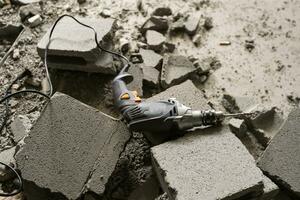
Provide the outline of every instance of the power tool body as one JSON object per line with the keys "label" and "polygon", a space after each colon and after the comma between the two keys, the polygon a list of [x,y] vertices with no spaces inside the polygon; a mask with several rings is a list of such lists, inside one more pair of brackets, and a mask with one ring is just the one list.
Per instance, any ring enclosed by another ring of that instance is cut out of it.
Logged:
{"label": "power tool body", "polygon": [[252,113],[224,114],[223,112],[212,110],[202,111],[204,110],[194,110],[182,104],[174,98],[169,98],[165,101],[149,102],[143,100],[138,96],[137,92],[128,90],[126,85],[134,79],[129,73],[122,71],[114,78],[112,85],[113,89],[114,103],[116,107],[122,114],[130,130],[135,131],[167,134],[171,133],[176,133],[191,129],[195,127],[214,125],[223,121],[226,116],[231,116],[240,117]]}

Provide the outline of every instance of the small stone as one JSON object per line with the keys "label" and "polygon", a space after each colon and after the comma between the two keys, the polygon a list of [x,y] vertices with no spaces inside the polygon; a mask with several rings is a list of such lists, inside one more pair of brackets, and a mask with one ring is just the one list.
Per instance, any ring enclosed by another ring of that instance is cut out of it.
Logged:
{"label": "small stone", "polygon": [[255,47],[255,45],[254,40],[245,40],[245,47],[249,52],[253,52],[252,51]]}
{"label": "small stone", "polygon": [[201,34],[197,34],[193,37],[192,41],[196,47],[199,47],[200,46],[202,42],[202,38]]}
{"label": "small stone", "polygon": [[109,8],[105,8],[101,11],[100,15],[105,18],[112,16],[111,15],[111,10]]}
{"label": "small stone", "polygon": [[247,128],[245,121],[240,119],[239,119],[234,118],[229,121],[229,127],[232,133],[234,133],[238,138],[242,138],[246,136]]}
{"label": "small stone", "polygon": [[163,64],[161,74],[161,84],[163,88],[167,88],[173,85],[175,85],[183,82],[188,79],[189,75],[197,70],[193,65],[193,63],[189,61],[186,57],[179,55],[165,55],[163,60]]}
{"label": "small stone", "polygon": [[197,30],[200,18],[199,16],[195,15],[190,15],[187,19],[184,25],[185,27],[185,29],[188,35],[189,34],[191,36],[195,35],[195,34]]}
{"label": "small stone", "polygon": [[146,22],[145,22],[141,28],[141,32],[144,34],[149,30],[153,30],[157,31],[161,33],[165,33],[168,30],[169,26],[168,21],[169,20],[158,17],[151,16]]}
{"label": "small stone", "polygon": [[20,57],[20,53],[19,49],[14,49],[12,57],[14,60],[18,60]]}
{"label": "small stone", "polygon": [[32,28],[37,26],[41,24],[42,23],[42,19],[40,15],[39,14],[34,16],[29,18],[28,21],[30,27],[32,27]]}
{"label": "small stone", "polygon": [[229,41],[221,41],[219,44],[222,46],[226,46],[231,45],[231,42]]}
{"label": "small stone", "polygon": [[172,53],[173,53],[176,47],[175,44],[169,42],[165,42],[164,44],[164,48],[165,52]]}
{"label": "small stone", "polygon": [[168,7],[158,7],[160,8],[156,8],[152,14],[152,15],[157,16],[168,16],[172,15],[172,10]]}
{"label": "small stone", "polygon": [[184,31],[185,29],[185,19],[183,18],[178,19],[177,21],[173,22],[170,29],[171,33],[176,34]]}
{"label": "small stone", "polygon": [[11,122],[10,128],[12,132],[14,137],[14,141],[17,143],[23,139],[28,133],[30,128],[29,128],[27,124],[27,129],[25,126],[23,122],[23,120],[27,120],[28,121],[24,123],[31,124],[29,119],[23,118],[25,117],[21,118],[20,116],[17,116],[12,123]]}
{"label": "small stone", "polygon": [[147,67],[156,68],[156,69],[160,69],[161,67],[160,65],[162,60],[162,56],[156,53],[152,50],[150,50],[140,49],[140,55],[141,55],[143,60],[143,64]]}
{"label": "small stone", "polygon": [[22,22],[24,22],[28,19],[36,15],[38,15],[42,12],[40,7],[38,3],[34,3],[36,4],[30,4],[25,6],[21,6],[19,10],[19,15],[21,19]]}
{"label": "small stone", "polygon": [[149,49],[155,50],[157,51],[161,50],[161,49],[163,45],[166,40],[166,38],[160,33],[152,30],[148,30],[146,33],[146,40],[149,47]]}
{"label": "small stone", "polygon": [[206,30],[211,30],[209,29],[213,28],[213,19],[210,17],[206,17],[204,23],[204,25],[203,25]]}

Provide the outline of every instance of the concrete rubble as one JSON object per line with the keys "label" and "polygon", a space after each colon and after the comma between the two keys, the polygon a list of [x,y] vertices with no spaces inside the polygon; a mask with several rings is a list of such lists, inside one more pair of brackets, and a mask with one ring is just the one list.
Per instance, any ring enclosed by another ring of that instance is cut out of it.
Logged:
{"label": "concrete rubble", "polygon": [[175,85],[181,83],[186,80],[187,80],[190,74],[197,71],[198,69],[194,67],[192,62],[191,62],[185,57],[181,55],[165,55],[163,61],[162,69],[161,74],[161,84],[163,88],[167,88],[173,85]]}
{"label": "concrete rubble", "polygon": [[21,171],[24,179],[28,184],[25,187],[25,192],[29,199],[34,197],[35,193],[28,192],[32,190],[41,191],[46,189],[54,194],[59,194],[64,196],[69,199],[75,199],[87,190],[91,190],[99,194],[104,193],[104,186],[109,178],[116,165],[119,155],[123,149],[126,142],[129,138],[129,133],[125,125],[121,122],[116,121],[96,110],[68,96],[61,93],[56,93],[47,106],[29,134],[25,139],[25,144],[16,156],[18,167]]}
{"label": "concrete rubble", "polygon": [[172,15],[172,10],[168,7],[160,7],[156,8],[153,12],[152,15],[157,16],[168,16]]}
{"label": "concrete rubble", "polygon": [[142,49],[140,49],[139,53],[141,54],[143,61],[143,65],[147,67],[151,67],[153,68],[160,69],[161,67],[160,65],[163,57],[160,55],[156,53],[152,50]]}
{"label": "concrete rubble", "polygon": [[[113,59],[111,54],[101,51],[97,46],[94,39],[94,34],[92,30],[82,26],[72,19],[70,18],[63,18],[57,25],[53,34],[51,43],[48,52],[49,57],[48,60],[48,67],[65,70],[72,70],[88,72],[93,72],[109,74],[116,74],[116,69],[112,63]],[[113,46],[112,39],[115,29],[115,19],[108,18],[95,20],[81,18],[80,21],[96,28],[99,43],[106,49],[110,50]],[[48,42],[50,31],[50,29],[40,41],[37,48],[39,54],[43,59],[46,46]]]}
{"label": "concrete rubble", "polygon": [[161,33],[166,33],[169,27],[169,25],[168,20],[163,18],[159,17],[152,16],[143,24],[140,30],[144,35],[148,30],[154,30]]}
{"label": "concrete rubble", "polygon": [[300,139],[300,129],[299,125],[300,113],[300,109],[296,107],[289,115],[287,119],[282,127],[278,133],[274,136],[266,150],[259,160],[258,165],[271,179],[289,191],[294,195],[299,198],[300,196],[300,175],[299,171],[300,167],[300,145],[299,147]]}
{"label": "concrete rubble", "polygon": [[151,49],[157,51],[159,51],[162,47],[164,43],[166,40],[166,38],[160,33],[156,31],[150,30],[149,29],[146,33],[146,38],[147,44],[150,50]]}
{"label": "concrete rubble", "polygon": [[[196,131],[176,140],[167,142],[151,148],[153,164],[163,189],[168,195],[170,199],[213,199],[237,199],[245,196],[250,197],[258,196],[263,191],[262,177],[262,173],[256,166],[254,160],[242,143],[226,128],[210,128]],[[243,173],[243,179],[239,176]]]}

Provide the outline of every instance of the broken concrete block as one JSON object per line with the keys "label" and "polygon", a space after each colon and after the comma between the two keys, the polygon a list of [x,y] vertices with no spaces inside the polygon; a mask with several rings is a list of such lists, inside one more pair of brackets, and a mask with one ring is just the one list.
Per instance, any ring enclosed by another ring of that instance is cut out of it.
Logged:
{"label": "broken concrete block", "polygon": [[299,122],[300,118],[300,109],[296,107],[289,115],[287,119],[282,127],[278,133],[274,136],[266,150],[258,162],[258,166],[276,183],[284,187],[295,195],[300,197],[300,175],[299,171],[300,167],[300,126]]}
{"label": "broken concrete block", "polygon": [[266,147],[271,139],[276,135],[282,125],[284,121],[280,114],[278,112],[277,113],[275,108],[270,108],[272,109],[263,110],[255,117],[248,120],[248,123],[250,128],[255,135],[256,137],[263,146]]}
{"label": "broken concrete block", "polygon": [[137,64],[131,65],[128,71],[129,74],[133,75],[134,78],[132,82],[127,85],[128,89],[132,91],[137,91],[137,92],[139,96],[143,96],[143,71],[141,65]]}
{"label": "broken concrete block", "polygon": [[159,71],[157,69],[150,67],[144,66],[142,67],[143,75],[143,85],[148,85],[150,87],[157,87],[159,84]]}
{"label": "broken concrete block", "polygon": [[19,34],[22,30],[23,28],[21,24],[4,24],[0,23],[0,38],[6,38],[12,40],[14,40]]}
{"label": "broken concrete block", "polygon": [[173,22],[170,29],[171,33],[175,33],[174,34],[181,32],[185,29],[185,20],[182,16],[182,18],[179,18],[177,21]]}
{"label": "broken concrete block", "polygon": [[242,138],[246,136],[247,128],[245,121],[240,119],[232,118],[229,122],[229,124],[228,124],[231,131],[233,133],[239,138]]}
{"label": "broken concrete block", "polygon": [[159,66],[162,60],[162,56],[156,53],[152,50],[140,49],[139,52],[142,57],[144,66],[150,67],[158,69],[160,69],[160,66]]}
{"label": "broken concrete block", "polygon": [[[116,70],[112,62],[113,60],[112,55],[100,50],[96,45],[93,31],[79,24],[72,19],[65,17],[57,25],[53,33],[52,40],[49,47],[48,54],[49,56],[48,61],[48,65],[50,68],[54,68],[66,70],[73,70],[89,72],[93,72],[111,74],[115,74]],[[115,30],[115,19],[105,18],[107,19],[81,19],[80,17],[79,21],[95,28],[97,32],[99,42],[103,48],[110,50],[113,47],[112,40]],[[48,42],[50,31],[50,29],[44,36],[38,44],[37,50],[39,55],[43,58],[46,46]]]}
{"label": "broken concrete block", "polygon": [[168,195],[170,199],[184,200],[189,199],[204,199],[208,200],[237,199],[247,196],[255,196],[261,193],[263,188],[262,181],[263,174],[256,166],[253,158],[238,138],[233,135],[226,127],[215,127],[195,131],[176,140],[170,141],[151,148],[153,163],[155,169],[159,180],[163,189]]}
{"label": "broken concrete block", "polygon": [[[69,199],[77,199],[82,193],[91,175],[93,175],[93,181],[97,181],[97,187],[91,187],[98,192],[103,192],[103,188],[115,167],[122,148],[129,138],[129,133],[125,125],[120,121],[116,121],[96,110],[68,96],[61,93],[56,93],[46,107],[38,120],[30,132],[28,137],[25,138],[23,147],[16,156],[18,167],[21,170],[23,179],[34,184],[39,188],[43,188],[49,190],[53,193],[57,193],[65,196]],[[102,177],[96,177],[99,173]]]}
{"label": "broken concrete block", "polygon": [[160,7],[156,8],[153,12],[152,15],[157,16],[168,16],[172,15],[172,10],[168,7]]}
{"label": "broken concrete block", "polygon": [[161,50],[161,49],[163,45],[166,40],[166,38],[160,33],[152,30],[148,30],[146,33],[146,40],[149,47],[149,49],[155,50],[157,51]]}
{"label": "broken concrete block", "polygon": [[[190,80],[188,80],[176,86],[171,87],[164,91],[146,100],[147,101],[151,102],[163,100],[167,100],[170,98],[175,98],[180,102],[186,106],[190,107],[193,109],[200,109],[207,110],[211,109],[206,100],[202,91],[201,91],[197,88],[195,86]],[[171,137],[174,137],[174,135],[163,134],[159,133],[144,133],[144,134],[152,144],[159,144],[163,142]]]}
{"label": "broken concrete block", "polygon": [[21,19],[22,22],[26,22],[27,19],[34,16],[39,14],[42,13],[41,7],[40,7],[39,3],[33,3],[25,6],[21,6],[19,10],[19,15]]}
{"label": "broken concrete block", "polygon": [[194,72],[198,69],[194,67],[192,62],[189,61],[186,57],[179,55],[165,55],[163,61],[162,69],[161,74],[161,84],[163,88],[167,88],[173,85],[179,84],[180,83],[188,79],[189,75]]}
{"label": "broken concrete block", "polygon": [[192,36],[195,35],[197,30],[200,18],[200,16],[196,15],[190,15],[187,19],[184,25],[185,29],[187,33],[188,34]]}
{"label": "broken concrete block", "polygon": [[140,30],[142,34],[144,34],[149,30],[153,30],[157,31],[161,33],[165,33],[168,30],[169,26],[167,19],[152,16],[144,23]]}

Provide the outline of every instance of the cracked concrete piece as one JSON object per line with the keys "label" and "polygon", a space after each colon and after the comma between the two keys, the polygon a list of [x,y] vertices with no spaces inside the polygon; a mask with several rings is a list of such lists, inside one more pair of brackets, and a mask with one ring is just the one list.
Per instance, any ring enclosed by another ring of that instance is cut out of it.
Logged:
{"label": "cracked concrete piece", "polygon": [[146,33],[146,40],[149,47],[149,49],[150,49],[158,51],[162,48],[163,45],[166,40],[166,38],[160,33],[156,31],[150,30],[149,29]]}
{"label": "cracked concrete piece", "polygon": [[235,199],[246,196],[255,196],[261,193],[263,189],[262,180],[264,175],[256,166],[253,158],[238,138],[231,133],[227,127],[213,127],[192,132],[176,140],[170,141],[151,148],[153,164],[163,189],[168,195],[171,200],[202,199],[209,200],[224,199],[228,200]]}
{"label": "cracked concrete piece", "polygon": [[[129,133],[124,124],[119,121],[115,121],[97,110],[82,103],[62,93],[56,93],[51,99],[27,137],[25,139],[25,143],[23,147],[16,156],[18,167],[21,170],[23,178],[27,181],[34,182],[37,187],[48,189],[54,193],[59,193],[64,195],[69,199],[76,199],[81,193],[91,171],[95,170],[103,175],[97,178],[101,179],[98,186],[103,188],[114,168],[121,150],[121,146],[129,139]],[[102,168],[97,168],[99,162],[101,167],[106,166]]]}
{"label": "cracked concrete piece", "polygon": [[200,18],[200,16],[198,15],[190,15],[187,19],[184,25],[185,29],[187,33],[188,34],[192,36],[195,35],[197,30]]}
{"label": "cracked concrete piece", "polygon": [[159,65],[160,64],[162,60],[162,56],[156,53],[152,50],[148,50],[140,48],[139,52],[143,59],[143,63],[145,66],[154,68],[158,69],[160,68]]}
{"label": "cracked concrete piece", "polygon": [[276,110],[275,108],[270,108],[272,109],[262,110],[259,114],[259,115],[254,118],[249,120],[250,126],[254,133],[257,138],[262,145],[266,147],[271,139],[276,135],[280,128],[283,124],[284,120]]}
{"label": "cracked concrete piece", "polygon": [[147,85],[151,87],[157,87],[159,84],[159,71],[157,69],[150,67],[144,66],[142,67],[143,75],[143,85]]}
{"label": "cracked concrete piece", "polygon": [[189,59],[183,56],[179,55],[165,55],[164,57],[161,74],[161,83],[163,88],[167,88],[173,85],[179,84],[180,83],[188,79],[189,75],[194,72],[198,69],[194,67],[192,62],[189,61]]}
{"label": "cracked concrete piece", "polygon": [[299,125],[300,117],[300,109],[296,107],[289,115],[287,119],[282,127],[278,133],[274,136],[266,150],[258,162],[258,165],[273,181],[292,192],[297,196],[300,197],[300,158],[300,123]]}
{"label": "cracked concrete piece", "polygon": [[[116,73],[116,70],[112,64],[112,55],[106,53],[100,50],[95,43],[93,31],[87,28],[82,26],[72,19],[70,18],[63,18],[57,25],[53,33],[52,40],[50,44],[48,52],[49,58],[49,67],[67,70],[74,70],[112,74]],[[113,44],[111,38],[113,37],[116,27],[115,19],[108,18],[104,19],[89,19],[79,18],[78,20],[95,28],[97,32],[98,40],[105,49],[111,49]],[[38,53],[43,59],[46,46],[47,45],[50,32],[50,29],[43,37],[37,47]]]}
{"label": "cracked concrete piece", "polygon": [[143,24],[140,31],[144,34],[145,32],[149,30],[153,30],[157,31],[161,33],[165,33],[168,29],[169,27],[168,20],[163,18],[157,17],[152,16]]}

